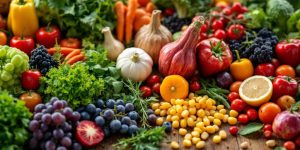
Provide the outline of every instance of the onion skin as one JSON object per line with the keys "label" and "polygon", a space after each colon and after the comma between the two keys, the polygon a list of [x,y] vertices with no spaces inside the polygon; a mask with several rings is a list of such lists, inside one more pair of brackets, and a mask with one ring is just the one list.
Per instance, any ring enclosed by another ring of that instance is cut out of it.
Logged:
{"label": "onion skin", "polygon": [[300,114],[295,112],[293,113],[292,113],[288,111],[283,111],[276,116],[273,122],[272,128],[274,133],[281,138],[286,140],[290,140],[300,135]]}

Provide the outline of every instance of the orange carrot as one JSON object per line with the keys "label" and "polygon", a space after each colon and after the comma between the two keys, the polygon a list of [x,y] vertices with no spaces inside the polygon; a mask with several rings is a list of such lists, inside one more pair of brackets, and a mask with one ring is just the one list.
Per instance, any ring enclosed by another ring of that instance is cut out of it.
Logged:
{"label": "orange carrot", "polygon": [[150,23],[151,18],[150,17],[146,15],[147,16],[144,16],[134,22],[134,30],[137,32],[141,27]]}
{"label": "orange carrot", "polygon": [[126,43],[130,43],[130,42],[132,38],[133,24],[135,16],[135,13],[138,6],[138,4],[137,0],[128,0],[128,10],[126,16],[126,20],[125,37]]}
{"label": "orange carrot", "polygon": [[[75,50],[79,50],[81,49],[77,49],[65,47],[60,47],[60,50],[59,50],[62,55],[66,56],[70,53]],[[48,51],[49,54],[52,55],[57,52],[57,50],[54,46],[53,48],[49,48]]]}
{"label": "orange carrot", "polygon": [[83,60],[84,60],[84,55],[85,54],[81,53],[78,55],[74,56],[68,60],[67,60],[66,64],[72,65],[77,62]]}
{"label": "orange carrot", "polygon": [[137,20],[146,15],[147,13],[144,9],[140,8],[139,7],[136,11],[135,16],[135,20]]}
{"label": "orange carrot", "polygon": [[66,60],[68,60],[73,57],[80,54],[81,51],[79,50],[75,50],[73,51],[66,56],[65,59]]}
{"label": "orange carrot", "polygon": [[146,7],[146,11],[149,13],[153,13],[152,12],[155,8],[154,4],[151,2],[149,2]]}
{"label": "orange carrot", "polygon": [[117,39],[122,42],[123,42],[124,36],[125,20],[125,4],[124,6],[123,2],[119,1],[117,3],[116,1],[115,8],[115,9],[117,17],[117,25],[116,29],[117,35]]}

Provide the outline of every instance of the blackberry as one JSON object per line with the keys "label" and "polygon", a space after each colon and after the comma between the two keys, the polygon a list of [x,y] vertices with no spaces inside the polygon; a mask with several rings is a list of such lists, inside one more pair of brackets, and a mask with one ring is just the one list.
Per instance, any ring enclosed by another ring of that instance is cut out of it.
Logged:
{"label": "blackberry", "polygon": [[31,70],[32,69],[36,69],[40,71],[41,73],[41,74],[45,75],[51,68],[56,67],[58,66],[58,62],[57,62],[53,59],[51,55],[49,55],[47,49],[43,46],[39,46],[31,52],[31,56],[29,62]]}
{"label": "blackberry", "polygon": [[236,53],[235,50],[239,50],[238,51],[241,57],[246,57],[242,55],[245,50],[247,47],[247,46],[251,44],[251,40],[255,39],[254,38],[254,35],[248,32],[246,32],[246,35],[242,38],[239,40],[231,40],[227,42],[232,53],[233,59],[233,61],[237,59]]}
{"label": "blackberry", "polygon": [[168,28],[171,33],[174,33],[182,30],[180,29],[185,25],[189,25],[191,23],[191,19],[190,18],[186,18],[182,19],[178,18],[177,14],[175,13],[171,16],[165,17],[162,22],[162,24]]}

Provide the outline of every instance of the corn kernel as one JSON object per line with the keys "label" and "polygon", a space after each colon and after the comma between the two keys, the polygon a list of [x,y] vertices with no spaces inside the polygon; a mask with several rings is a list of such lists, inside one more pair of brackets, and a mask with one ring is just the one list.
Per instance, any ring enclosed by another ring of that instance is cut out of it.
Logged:
{"label": "corn kernel", "polygon": [[206,131],[211,134],[215,133],[215,127],[211,126],[206,126]]}
{"label": "corn kernel", "polygon": [[154,112],[155,115],[160,115],[160,109],[156,109]]}
{"label": "corn kernel", "polygon": [[171,115],[175,115],[176,114],[176,110],[172,108],[170,109],[169,110],[169,114]]}
{"label": "corn kernel", "polygon": [[195,107],[196,102],[194,101],[196,100],[189,100],[188,102],[190,107]]}
{"label": "corn kernel", "polygon": [[181,117],[186,118],[189,116],[189,111],[188,110],[184,110],[183,112],[182,110]]}
{"label": "corn kernel", "polygon": [[198,137],[193,137],[192,139],[192,143],[195,144],[197,144],[201,139]]}
{"label": "corn kernel", "polygon": [[203,140],[207,140],[209,136],[210,135],[206,132],[202,132],[201,135],[201,139]]}
{"label": "corn kernel", "polygon": [[219,131],[219,135],[222,139],[226,139],[227,137],[227,132],[226,134],[225,130],[221,130]]}
{"label": "corn kernel", "polygon": [[202,106],[198,103],[195,104],[196,108],[196,109],[200,109],[201,107]]}
{"label": "corn kernel", "polygon": [[237,124],[237,119],[233,117],[228,117],[228,122],[230,125],[234,125]]}
{"label": "corn kernel", "polygon": [[173,115],[175,116],[172,116],[171,120],[174,121],[178,120],[177,121],[180,119],[179,118],[177,115]]}
{"label": "corn kernel", "polygon": [[178,128],[179,126],[179,122],[180,121],[176,120],[172,122],[172,127],[174,128]]}
{"label": "corn kernel", "polygon": [[212,108],[211,109],[215,111],[217,110],[217,107],[216,106],[212,106]]}
{"label": "corn kernel", "polygon": [[184,141],[183,139],[183,146],[186,147],[191,147],[192,145],[191,140],[189,140],[185,139]]}
{"label": "corn kernel", "polygon": [[194,93],[189,93],[189,97],[188,95],[189,99],[195,98],[193,97],[195,96]]}
{"label": "corn kernel", "polygon": [[172,105],[173,105],[177,104],[175,103],[176,99],[171,99],[170,101]]}
{"label": "corn kernel", "polygon": [[224,105],[218,105],[217,107],[217,111],[218,110],[224,109]]}
{"label": "corn kernel", "polygon": [[172,149],[179,149],[179,144],[177,142],[173,141],[172,140],[171,144],[170,144]]}
{"label": "corn kernel", "polygon": [[166,117],[166,121],[171,122],[172,120],[171,119],[172,117],[173,116],[169,115]]}
{"label": "corn kernel", "polygon": [[202,122],[203,121],[202,118],[198,117],[196,120],[196,122]]}
{"label": "corn kernel", "polygon": [[220,113],[219,114],[218,112],[214,114],[214,118],[221,119],[223,119],[224,115]]}
{"label": "corn kernel", "polygon": [[183,105],[188,106],[189,105],[188,101],[184,101]]}
{"label": "corn kernel", "polygon": [[223,119],[222,120],[225,124],[228,120],[229,116],[226,114],[225,114]]}
{"label": "corn kernel", "polygon": [[193,115],[195,115],[197,111],[198,110],[194,107],[188,109],[190,114]]}
{"label": "corn kernel", "polygon": [[220,109],[219,112],[224,115],[227,113],[226,109]]}
{"label": "corn kernel", "polygon": [[199,109],[197,112],[197,116],[200,117],[202,117],[202,119],[205,115],[205,111],[203,109]]}
{"label": "corn kernel", "polygon": [[195,121],[196,121],[197,117],[194,115],[190,115],[190,119],[191,118]]}
{"label": "corn kernel", "polygon": [[171,106],[172,105],[168,102],[162,102],[160,108],[161,109],[165,109],[166,110],[170,108]]}
{"label": "corn kernel", "polygon": [[196,145],[197,150],[198,149],[201,149],[205,147],[205,141],[199,141]]}
{"label": "corn kernel", "polygon": [[177,99],[175,102],[176,105],[183,105],[183,102],[185,102],[181,99]]}
{"label": "corn kernel", "polygon": [[221,137],[219,135],[215,135],[213,138],[213,142],[217,144],[221,142]]}
{"label": "corn kernel", "polygon": [[196,131],[192,131],[191,134],[193,137],[200,137],[200,133]]}
{"label": "corn kernel", "polygon": [[215,110],[211,110],[209,111],[210,115],[214,116],[213,115],[217,112]]}
{"label": "corn kernel", "polygon": [[196,131],[200,133],[204,132],[198,127],[194,127],[194,131]]}
{"label": "corn kernel", "polygon": [[187,127],[187,123],[186,119],[181,119],[180,122],[180,127],[185,128]]}
{"label": "corn kernel", "polygon": [[179,134],[183,136],[187,134],[187,130],[183,128],[180,128],[179,130]]}
{"label": "corn kernel", "polygon": [[188,110],[188,108],[185,104],[184,106],[182,106],[183,111],[186,110]]}
{"label": "corn kernel", "polygon": [[231,118],[232,117],[237,117],[238,116],[238,112],[235,110],[230,110],[229,114]]}
{"label": "corn kernel", "polygon": [[215,128],[215,132],[217,132],[219,130],[219,126],[215,125],[212,126]]}
{"label": "corn kernel", "polygon": [[213,122],[215,125],[220,126],[222,123],[220,119],[214,119]]}
{"label": "corn kernel", "polygon": [[197,128],[198,126],[201,130],[204,126],[204,123],[202,122],[198,122],[196,125]]}
{"label": "corn kernel", "polygon": [[212,100],[212,104],[215,105],[216,105],[216,101],[214,99],[210,99]]}
{"label": "corn kernel", "polygon": [[188,133],[184,136],[184,140],[185,139],[191,140],[192,139],[192,135],[189,133]]}
{"label": "corn kernel", "polygon": [[160,113],[161,118],[162,117],[166,116],[167,112],[166,110],[161,110]]}
{"label": "corn kernel", "polygon": [[162,125],[164,120],[163,117],[158,117],[156,120],[156,125]]}
{"label": "corn kernel", "polygon": [[211,100],[209,98],[206,102],[206,108],[210,110],[211,109],[213,105]]}
{"label": "corn kernel", "polygon": [[193,119],[194,118],[189,117],[187,120],[187,125],[190,127],[194,127],[195,123]]}
{"label": "corn kernel", "polygon": [[210,120],[206,117],[204,117],[203,120],[204,125],[206,126],[210,125]]}
{"label": "corn kernel", "polygon": [[158,103],[153,103],[151,106],[152,110],[155,110],[159,108],[160,106],[160,104]]}
{"label": "corn kernel", "polygon": [[183,110],[182,106],[178,105],[176,105],[176,112],[179,114],[181,114]]}
{"label": "corn kernel", "polygon": [[211,115],[209,114],[211,113],[207,110],[205,110],[206,117],[207,116]]}
{"label": "corn kernel", "polygon": [[209,116],[207,117],[211,123],[212,121],[213,123],[214,117],[213,116]]}

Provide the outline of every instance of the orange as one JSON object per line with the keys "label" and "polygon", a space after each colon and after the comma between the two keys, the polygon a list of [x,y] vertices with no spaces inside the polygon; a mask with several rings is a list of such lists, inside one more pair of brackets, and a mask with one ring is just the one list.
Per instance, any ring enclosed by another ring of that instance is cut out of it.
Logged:
{"label": "orange", "polygon": [[255,106],[259,106],[264,103],[269,101],[272,96],[273,88],[272,82],[266,77],[265,76],[257,75],[255,76],[253,76],[243,81],[239,89],[239,94],[242,100],[243,99],[248,105]]}
{"label": "orange", "polygon": [[277,114],[281,112],[281,111],[280,107],[276,104],[272,102],[270,102],[263,104],[259,109],[258,113],[259,117],[259,119],[265,124],[272,124],[273,121]]}
{"label": "orange", "polygon": [[6,45],[7,41],[7,37],[5,33],[1,31],[0,32],[0,45]]}
{"label": "orange", "polygon": [[289,109],[294,103],[296,103],[295,99],[292,97],[288,95],[284,95],[280,97],[276,102],[277,105],[283,110]]}
{"label": "orange", "polygon": [[282,65],[278,67],[275,72],[276,76],[281,75],[289,76],[293,78],[295,78],[296,74],[294,68],[289,65]]}
{"label": "orange", "polygon": [[189,85],[187,81],[182,76],[178,75],[170,75],[166,77],[165,77],[160,87],[160,92],[162,97],[165,101],[169,101],[172,99],[183,99],[187,97],[189,90]]}
{"label": "orange", "polygon": [[237,92],[238,94],[240,86],[242,82],[240,81],[236,81],[232,83],[230,87],[230,91],[233,92]]}

